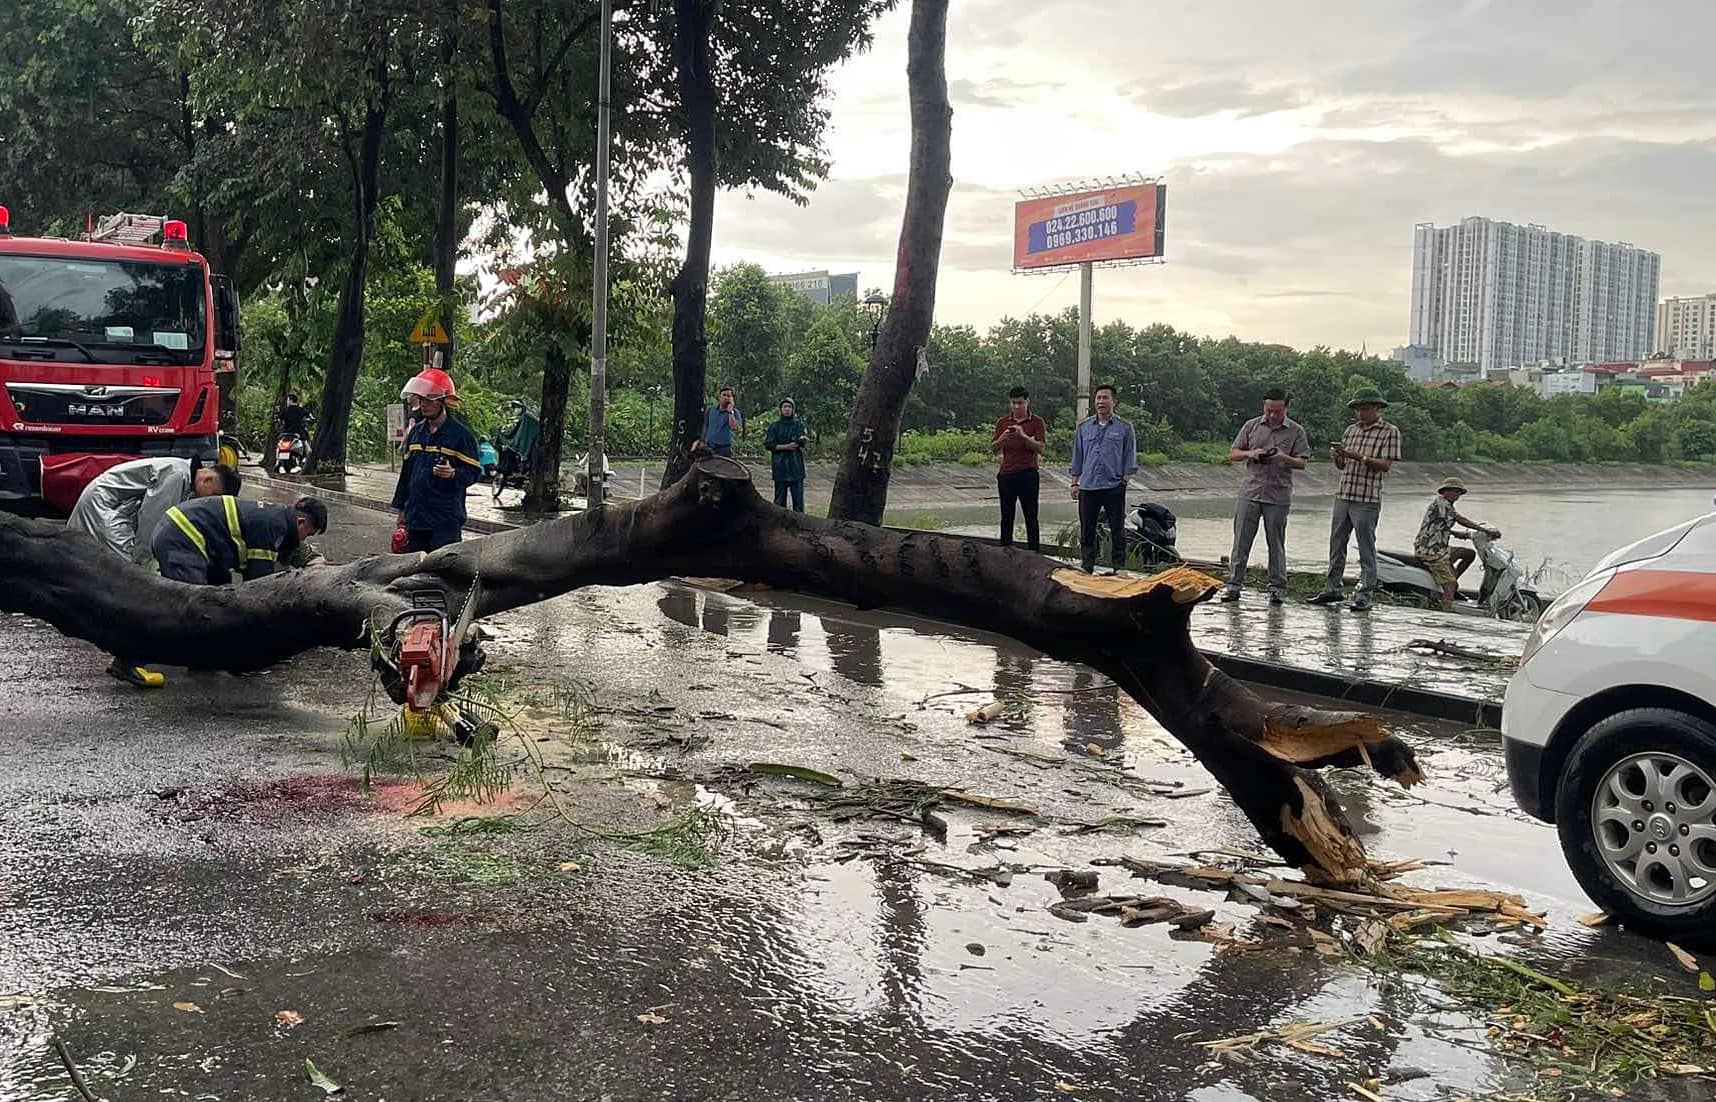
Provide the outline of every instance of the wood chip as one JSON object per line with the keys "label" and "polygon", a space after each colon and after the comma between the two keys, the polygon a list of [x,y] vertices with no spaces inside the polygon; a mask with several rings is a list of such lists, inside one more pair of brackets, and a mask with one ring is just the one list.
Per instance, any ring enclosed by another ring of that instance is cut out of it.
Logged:
{"label": "wood chip", "polygon": [[184,1001],[172,1003],[175,1010],[187,1013],[203,1014],[202,1008],[194,1002]]}
{"label": "wood chip", "polygon": [[1700,970],[1697,959],[1685,950],[1671,942],[1665,942],[1666,947],[1683,969],[1690,973],[1697,974]]}

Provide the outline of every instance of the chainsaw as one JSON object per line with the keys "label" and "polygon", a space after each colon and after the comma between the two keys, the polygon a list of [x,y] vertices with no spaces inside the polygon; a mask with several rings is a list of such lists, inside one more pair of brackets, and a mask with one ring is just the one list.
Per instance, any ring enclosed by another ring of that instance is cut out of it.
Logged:
{"label": "chainsaw", "polygon": [[[432,713],[463,677],[481,670],[485,657],[471,630],[480,596],[481,582],[475,579],[456,617],[450,615],[444,591],[427,588],[411,592],[411,607],[395,616],[383,634],[384,651],[378,651],[374,661],[389,697],[405,707],[408,721]],[[464,743],[473,735],[480,723],[461,713],[454,723],[454,736]]]}

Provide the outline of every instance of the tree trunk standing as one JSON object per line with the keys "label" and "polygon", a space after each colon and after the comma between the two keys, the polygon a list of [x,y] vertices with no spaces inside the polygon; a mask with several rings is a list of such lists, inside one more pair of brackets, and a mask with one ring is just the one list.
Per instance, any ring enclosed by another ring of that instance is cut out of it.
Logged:
{"label": "tree trunk standing", "polygon": [[54,524],[0,514],[0,578],[32,578],[33,584],[0,586],[0,611],[25,613],[108,650],[147,655],[160,664],[241,670],[263,667],[315,646],[367,647],[369,624],[386,622],[406,606],[410,588],[438,588],[456,608],[480,566],[482,585],[478,616],[491,615],[591,585],[631,585],[676,575],[717,575],[851,602],[862,608],[893,606],[1015,638],[1054,657],[1085,663],[1111,676],[1218,777],[1269,845],[1316,878],[1350,882],[1367,876],[1363,849],[1313,768],[1366,765],[1405,785],[1420,779],[1411,750],[1368,717],[1263,701],[1212,667],[1192,645],[1187,630],[1192,607],[1214,594],[1220,583],[1184,568],[1153,578],[1093,578],[1034,554],[925,533],[908,534],[788,512],[762,500],[742,464],[714,456],[697,462],[685,479],[652,497],[457,544],[426,556],[376,556],[345,566],[301,570],[235,587],[191,587],[117,560],[86,535]]}
{"label": "tree trunk standing", "polygon": [[443,350],[443,370],[453,372],[455,359],[457,303],[454,296],[458,245],[458,167],[460,154],[457,91],[455,68],[457,44],[457,8],[448,12],[440,56],[443,81],[439,186],[433,261],[437,294],[441,302],[440,319],[448,338]]}
{"label": "tree trunk standing", "polygon": [[[582,223],[568,193],[572,182],[563,150],[553,157],[543,144],[533,119],[553,83],[552,76],[574,43],[597,25],[595,13],[589,13],[570,31],[546,68],[538,66],[536,86],[521,96],[514,83],[506,45],[504,0],[487,0],[492,89],[497,111],[511,128],[526,159],[542,186],[555,217],[563,249],[574,257],[592,252],[592,245],[583,233]],[[545,511],[559,508],[558,481],[570,371],[563,352],[556,348],[546,352],[538,451],[525,503],[528,508]],[[588,345],[589,324],[582,324],[583,344]],[[571,288],[559,288],[561,303]],[[550,136],[564,138],[551,127]]]}
{"label": "tree trunk standing", "polygon": [[912,132],[910,175],[892,300],[854,404],[844,450],[832,494],[829,517],[881,524],[904,406],[916,376],[919,353],[927,347],[933,319],[939,259],[951,179],[952,110],[948,97],[945,64],[948,0],[913,0],[908,46],[908,77]]}
{"label": "tree trunk standing", "polygon": [[550,339],[544,348],[544,367],[540,405],[540,429],[531,458],[531,472],[523,504],[528,511],[555,512],[560,508],[559,483],[571,371],[571,363],[557,340]]}
{"label": "tree trunk standing", "polygon": [[717,176],[716,151],[716,120],[717,98],[710,48],[713,12],[712,0],[674,0],[677,83],[686,126],[686,161],[690,184],[690,211],[685,262],[670,284],[674,310],[672,329],[673,383],[673,413],[669,450],[661,486],[666,487],[679,480],[691,465],[691,448],[701,436],[707,372],[707,298]]}
{"label": "tree trunk standing", "polygon": [[369,248],[376,232],[376,207],[381,201],[381,143],[386,135],[391,94],[388,72],[388,42],[370,41],[371,78],[376,81],[364,109],[364,127],[356,137],[340,117],[340,140],[352,172],[352,260],[340,289],[340,306],[336,307],[332,347],[328,359],[328,373],[323,380],[323,401],[316,422],[316,439],[305,466],[315,474],[345,474],[345,454],[352,410],[352,396],[357,387],[357,372],[364,362],[364,296],[369,278]]}

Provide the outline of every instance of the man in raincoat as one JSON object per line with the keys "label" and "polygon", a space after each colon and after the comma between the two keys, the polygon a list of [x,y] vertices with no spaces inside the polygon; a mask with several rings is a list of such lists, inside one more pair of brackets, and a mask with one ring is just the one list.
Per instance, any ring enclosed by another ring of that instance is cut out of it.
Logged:
{"label": "man in raincoat", "polygon": [[221,465],[201,466],[197,460],[165,457],[134,460],[114,466],[86,485],[68,519],[67,528],[87,532],[119,557],[141,565],[151,562],[151,539],[168,509],[194,497],[238,495],[243,481],[236,471]]}

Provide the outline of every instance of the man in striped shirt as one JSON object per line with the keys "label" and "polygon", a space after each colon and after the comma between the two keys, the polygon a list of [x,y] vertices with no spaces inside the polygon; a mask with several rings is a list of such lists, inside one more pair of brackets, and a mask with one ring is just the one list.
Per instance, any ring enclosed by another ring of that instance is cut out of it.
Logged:
{"label": "man in striped shirt", "polygon": [[1354,612],[1368,611],[1377,579],[1375,536],[1381,508],[1383,478],[1401,454],[1401,436],[1398,427],[1381,419],[1381,412],[1389,404],[1374,387],[1357,389],[1347,406],[1355,412],[1355,422],[1347,428],[1340,443],[1331,448],[1331,457],[1341,474],[1333,510],[1328,570],[1324,590],[1309,602],[1323,606],[1341,601],[1348,540],[1356,535],[1360,562],[1360,584],[1351,607]]}

